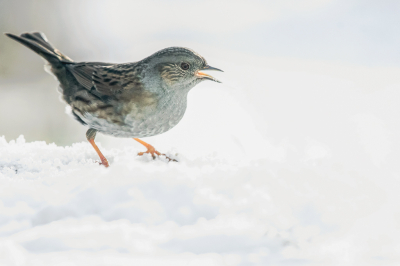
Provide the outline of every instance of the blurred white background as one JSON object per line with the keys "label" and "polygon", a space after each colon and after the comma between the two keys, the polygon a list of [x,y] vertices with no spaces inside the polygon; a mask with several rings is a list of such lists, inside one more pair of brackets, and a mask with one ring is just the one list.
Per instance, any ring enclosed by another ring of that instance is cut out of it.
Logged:
{"label": "blurred white background", "polygon": [[[214,73],[223,84],[204,82],[190,92],[188,110],[182,122],[175,128],[163,135],[145,139],[162,151],[179,153],[181,163],[171,164],[141,160],[133,155],[142,148],[132,140],[97,136],[114,166],[107,170],[81,160],[97,157],[87,142],[65,148],[36,143],[0,141],[0,176],[2,181],[0,223],[0,264],[13,265],[215,265],[399,265],[400,261],[400,140],[400,52],[400,1],[293,0],[267,1],[121,1],[0,1],[0,32],[18,33],[41,30],[58,49],[76,61],[134,62],[170,45],[189,47],[204,56],[210,65],[223,69],[225,73]],[[44,141],[62,146],[84,141],[86,129],[65,114],[65,104],[60,102],[55,79],[44,72],[41,58],[21,45],[0,35],[0,133],[9,141],[23,134],[27,142]]]}

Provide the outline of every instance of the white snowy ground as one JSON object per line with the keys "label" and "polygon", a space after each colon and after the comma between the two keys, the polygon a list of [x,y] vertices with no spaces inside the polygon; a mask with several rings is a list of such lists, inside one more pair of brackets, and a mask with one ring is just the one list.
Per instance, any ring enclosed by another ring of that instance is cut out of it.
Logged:
{"label": "white snowy ground", "polygon": [[[204,83],[191,90],[188,111],[181,123],[168,133],[145,140],[178,159],[178,163],[169,163],[162,159],[135,156],[143,148],[132,140],[99,137],[100,144],[111,165],[107,170],[96,163],[97,156],[87,141],[62,147],[38,141],[26,143],[22,136],[15,140],[0,139],[0,265],[147,265],[151,266],[242,265],[399,265],[400,261],[400,104],[400,71],[395,69],[364,68],[272,61],[261,67],[249,60],[252,66],[234,68],[222,61],[213,63],[226,71],[217,75],[224,84]],[[286,67],[280,71],[280,63]]]}

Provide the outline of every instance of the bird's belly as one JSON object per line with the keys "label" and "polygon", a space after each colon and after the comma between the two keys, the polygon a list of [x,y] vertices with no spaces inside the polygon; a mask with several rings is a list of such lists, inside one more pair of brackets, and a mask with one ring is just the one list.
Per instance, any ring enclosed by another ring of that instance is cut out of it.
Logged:
{"label": "bird's belly", "polygon": [[98,117],[91,114],[86,114],[84,119],[90,128],[93,128],[104,134],[117,137],[132,138],[148,137],[161,134],[176,126],[182,118],[186,108],[175,108],[162,111],[145,113],[141,115],[139,115],[135,112],[128,113],[118,124],[114,119],[110,119],[112,116],[105,118]]}

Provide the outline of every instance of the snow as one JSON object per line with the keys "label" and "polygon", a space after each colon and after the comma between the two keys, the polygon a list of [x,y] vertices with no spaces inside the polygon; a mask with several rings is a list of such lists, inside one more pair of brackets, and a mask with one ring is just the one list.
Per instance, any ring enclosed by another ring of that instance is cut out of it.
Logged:
{"label": "snow", "polygon": [[217,265],[397,265],[400,260],[400,203],[399,188],[400,129],[398,100],[400,84],[394,70],[354,68],[349,76],[343,67],[305,65],[301,69],[279,70],[279,62],[269,62],[276,67],[264,65],[233,67],[221,60],[214,59],[215,65],[227,71],[216,75],[224,84],[203,83],[190,92],[188,112],[179,125],[166,134],[144,139],[179,162],[169,162],[163,158],[152,160],[150,156],[138,157],[143,148],[132,140],[98,136],[98,144],[111,165],[108,169],[98,165],[96,153],[88,142],[79,142],[66,147],[40,141],[26,142],[22,136],[14,140],[0,139],[0,265]]}

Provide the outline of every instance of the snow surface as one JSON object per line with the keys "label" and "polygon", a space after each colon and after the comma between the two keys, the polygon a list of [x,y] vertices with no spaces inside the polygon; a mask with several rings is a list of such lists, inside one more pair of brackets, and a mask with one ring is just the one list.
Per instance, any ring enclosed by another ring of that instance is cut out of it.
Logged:
{"label": "snow surface", "polygon": [[135,155],[144,149],[132,140],[99,137],[99,145],[112,166],[107,169],[97,164],[97,156],[90,144],[83,142],[64,147],[39,141],[25,142],[23,135],[15,140],[0,139],[0,265],[175,265],[398,265],[400,258],[400,208],[399,184],[400,132],[399,113],[400,81],[387,69],[347,69],[331,66],[308,66],[308,70],[279,71],[279,62],[271,62],[276,68],[258,67],[232,67],[222,61],[214,64],[227,72],[215,77],[224,80],[223,84],[204,83],[194,88],[189,97],[189,108],[182,122],[167,134],[145,139],[159,150],[177,159],[178,163]]}

